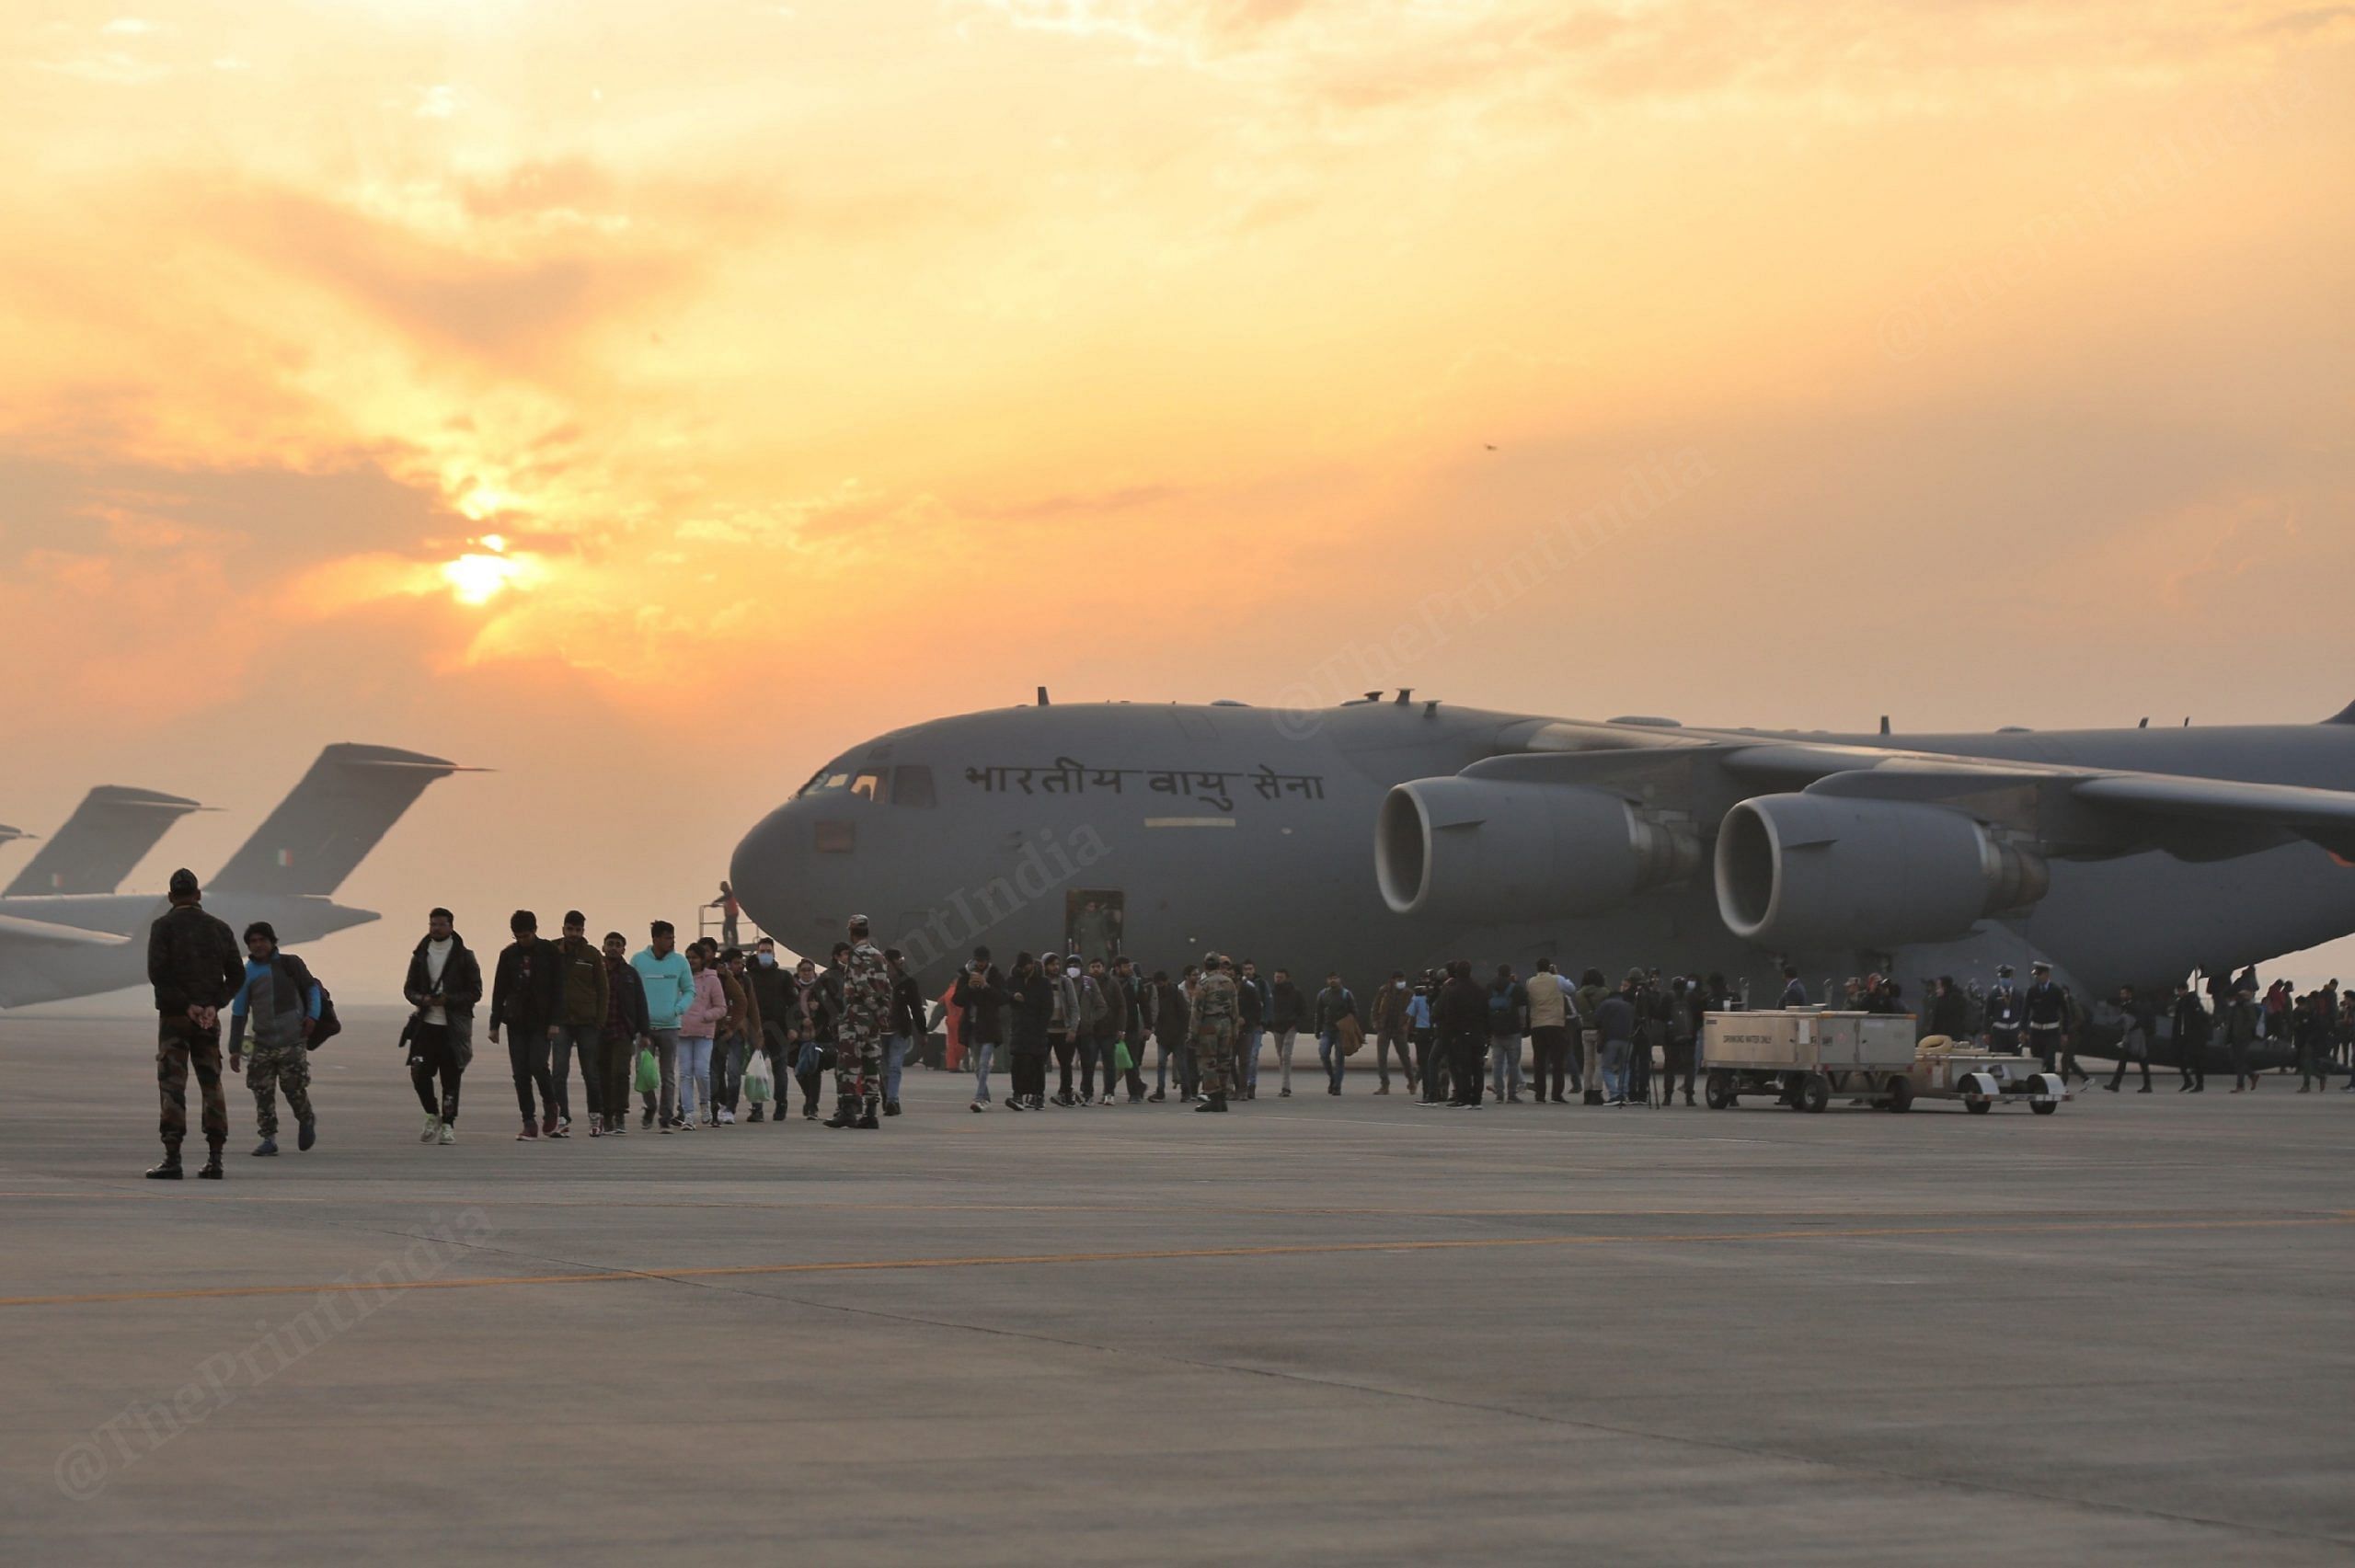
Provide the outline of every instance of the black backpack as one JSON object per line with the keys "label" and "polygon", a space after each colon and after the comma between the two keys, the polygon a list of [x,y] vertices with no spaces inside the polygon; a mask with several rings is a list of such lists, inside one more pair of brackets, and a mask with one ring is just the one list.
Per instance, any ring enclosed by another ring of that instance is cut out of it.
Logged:
{"label": "black backpack", "polygon": [[314,979],[314,983],[318,985],[320,999],[320,1012],[305,1045],[307,1050],[316,1050],[321,1045],[341,1032],[342,1026],[331,995],[324,985]]}

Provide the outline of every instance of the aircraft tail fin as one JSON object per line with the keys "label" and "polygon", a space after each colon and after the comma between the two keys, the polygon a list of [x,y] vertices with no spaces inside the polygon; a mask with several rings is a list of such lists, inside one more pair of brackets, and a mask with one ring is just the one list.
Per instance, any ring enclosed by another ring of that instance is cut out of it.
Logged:
{"label": "aircraft tail fin", "polygon": [[111,893],[178,818],[203,808],[197,802],[148,790],[118,786],[93,788],[64,824],[18,873],[0,897]]}
{"label": "aircraft tail fin", "polygon": [[385,747],[341,743],[327,747],[295,787],[215,876],[211,886],[221,891],[326,896],[333,893],[431,784],[465,769],[442,759]]}
{"label": "aircraft tail fin", "polygon": [[2355,702],[2351,702],[2348,706],[2336,715],[2322,722],[2338,725],[2355,725]]}

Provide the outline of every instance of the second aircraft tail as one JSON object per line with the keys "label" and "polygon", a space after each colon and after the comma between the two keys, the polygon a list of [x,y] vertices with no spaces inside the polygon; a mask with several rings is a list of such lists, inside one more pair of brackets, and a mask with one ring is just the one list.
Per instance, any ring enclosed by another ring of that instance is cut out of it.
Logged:
{"label": "second aircraft tail", "polygon": [[341,743],[327,747],[295,787],[213,879],[212,887],[224,891],[330,896],[431,783],[463,770],[445,760],[385,747]]}

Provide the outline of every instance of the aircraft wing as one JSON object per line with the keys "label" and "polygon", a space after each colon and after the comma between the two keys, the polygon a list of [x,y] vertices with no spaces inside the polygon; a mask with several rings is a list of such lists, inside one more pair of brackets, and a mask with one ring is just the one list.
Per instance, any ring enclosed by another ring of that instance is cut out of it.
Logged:
{"label": "aircraft wing", "polygon": [[0,947],[17,943],[58,947],[87,947],[109,948],[128,946],[131,939],[123,936],[0,913]]}
{"label": "aircraft wing", "polygon": [[1772,791],[1947,806],[2008,830],[2051,856],[2098,858],[2157,848],[2191,861],[2219,861],[2305,839],[2341,857],[2355,861],[2355,791],[1892,749],[1728,732],[1672,731],[1622,739],[1553,725],[1530,750],[1493,757],[1464,770],[1466,777],[1583,785],[1618,794],[1637,804],[1676,805],[1710,822],[1735,798]]}

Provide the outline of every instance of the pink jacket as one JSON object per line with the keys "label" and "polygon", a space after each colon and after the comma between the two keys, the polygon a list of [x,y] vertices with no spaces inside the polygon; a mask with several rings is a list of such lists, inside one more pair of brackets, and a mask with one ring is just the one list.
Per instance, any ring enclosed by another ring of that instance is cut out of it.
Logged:
{"label": "pink jacket", "polygon": [[694,998],[683,1011],[679,1025],[682,1036],[699,1039],[714,1037],[718,1024],[727,1018],[729,1011],[723,988],[716,970],[706,968],[694,975]]}

